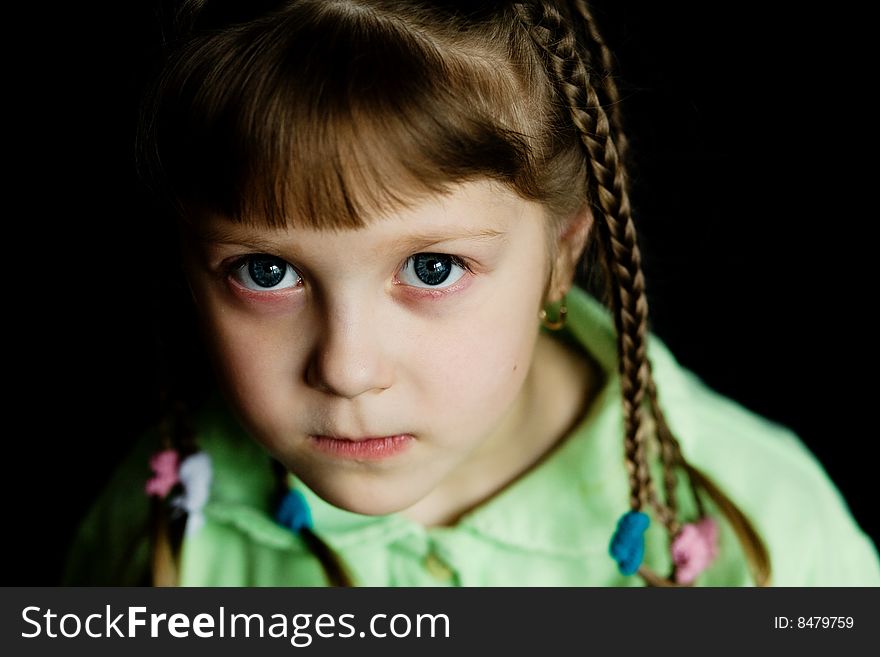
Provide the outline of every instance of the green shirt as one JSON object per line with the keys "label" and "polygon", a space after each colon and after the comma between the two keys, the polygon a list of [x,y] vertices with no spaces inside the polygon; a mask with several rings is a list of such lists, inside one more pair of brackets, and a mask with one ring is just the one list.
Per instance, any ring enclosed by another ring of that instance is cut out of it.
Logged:
{"label": "green shirt", "polygon": [[[450,527],[424,527],[398,514],[368,517],[332,507],[291,476],[310,504],[316,532],[342,556],[359,586],[639,586],[639,576],[622,576],[609,554],[609,542],[619,517],[628,510],[629,494],[623,456],[623,421],[613,322],[608,310],[577,286],[568,294],[568,326],[553,335],[581,346],[605,372],[604,385],[577,427],[536,467]],[[841,495],[814,457],[791,430],[757,415],[707,387],[695,374],[680,366],[657,335],[649,335],[648,346],[661,405],[687,459],[712,478],[752,521],[769,550],[773,586],[880,586],[880,563],[875,546],[856,524]],[[213,460],[213,482],[202,528],[184,540],[181,557],[181,584],[193,586],[325,586],[323,570],[299,537],[273,521],[270,505],[274,484],[267,455],[217,402],[201,411],[197,422],[200,444]],[[138,444],[83,523],[71,551],[65,584],[132,584],[142,582],[148,555],[146,526],[149,502],[143,491],[154,441],[148,438]],[[696,582],[703,586],[752,586],[744,556],[729,525],[719,513],[714,513],[720,528],[718,557]],[[645,563],[661,575],[670,572],[667,535],[653,518],[646,535]],[[683,481],[679,481],[679,500],[685,518],[692,518],[693,506]]]}

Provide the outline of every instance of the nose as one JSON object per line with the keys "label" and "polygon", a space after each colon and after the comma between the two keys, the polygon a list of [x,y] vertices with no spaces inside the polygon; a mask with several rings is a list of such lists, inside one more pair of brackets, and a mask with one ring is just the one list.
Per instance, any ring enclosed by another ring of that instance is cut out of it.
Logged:
{"label": "nose", "polygon": [[306,377],[310,386],[333,395],[351,399],[368,392],[379,392],[391,386],[393,375],[392,361],[382,345],[390,344],[376,315],[376,311],[368,302],[357,302],[329,304],[322,313],[319,335],[309,362]]}

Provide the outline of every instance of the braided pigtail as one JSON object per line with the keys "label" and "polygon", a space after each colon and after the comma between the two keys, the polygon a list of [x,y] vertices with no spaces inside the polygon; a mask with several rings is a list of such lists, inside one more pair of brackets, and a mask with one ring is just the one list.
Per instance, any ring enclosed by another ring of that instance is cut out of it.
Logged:
{"label": "braided pigtail", "polygon": [[314,555],[319,559],[330,585],[338,587],[354,587],[353,580],[340,556],[322,539],[314,532],[310,510],[301,492],[289,486],[288,471],[281,463],[273,459],[272,466],[276,484],[276,520],[281,524],[300,536]]}
{"label": "braided pigtail", "polygon": [[[628,146],[622,130],[617,89],[611,74],[613,60],[584,1],[575,0],[571,11],[550,1],[517,4],[517,14],[543,55],[560,97],[564,99],[587,156],[587,191],[597,223],[600,258],[606,275],[605,303],[611,307],[617,331],[620,379],[623,399],[625,459],[630,485],[630,511],[621,518],[610,548],[624,575],[638,572],[650,585],[673,586],[690,583],[715,555],[717,530],[712,519],[706,518],[698,490],[706,491],[728,519],[742,544],[756,583],[765,586],[769,580],[769,562],[766,549],[746,517],[707,477],[685,462],[679,445],[663,417],[647,351],[648,308],[639,247],[629,199],[626,169],[623,159]],[[660,577],[643,564],[644,534],[650,520],[643,510],[649,505],[668,531],[675,566],[669,578]],[[682,526],[678,520],[675,468],[682,468],[687,475],[701,521]],[[665,500],[658,498],[651,478],[647,450],[649,425],[644,418],[647,403],[663,466]]]}
{"label": "braided pigtail", "polygon": [[[585,45],[585,60],[588,67],[597,74],[600,83],[596,85],[599,105],[606,113],[610,126],[610,135],[613,140],[617,154],[618,168],[622,174],[622,186],[626,195],[626,178],[628,143],[623,126],[620,98],[613,76],[614,66],[613,55],[605,43],[589,8],[584,0],[573,0],[573,8],[580,20],[573,23],[582,29],[581,43]],[[676,521],[678,510],[676,493],[677,483],[675,468],[683,463],[677,441],[669,430],[660,406],[651,370],[652,366],[648,358],[647,393],[660,447],[660,454],[663,465],[665,504],[668,511],[667,524],[671,536],[680,531]],[[700,516],[704,515],[703,505],[693,482],[689,480],[693,496]]]}
{"label": "braided pigtail", "polygon": [[600,244],[606,266],[607,293],[612,303],[618,336],[619,359],[625,419],[625,447],[631,494],[630,507],[637,512],[651,500],[657,507],[657,511],[667,522],[668,510],[658,504],[652,491],[646,456],[646,441],[642,410],[648,375],[646,360],[647,306],[644,283],[626,186],[627,182],[624,169],[618,165],[618,153],[612,137],[607,114],[603,111],[595,88],[589,81],[587,68],[577,52],[575,33],[570,27],[571,19],[550,3],[539,3],[530,7],[531,13],[520,9],[533,37],[545,54],[560,91],[566,101],[575,125],[588,154],[588,173],[589,198],[594,199],[594,213],[605,221],[599,221]]}
{"label": "braided pigtail", "polygon": [[601,96],[602,106],[608,117],[611,127],[611,136],[614,142],[619,162],[626,167],[629,150],[629,144],[623,126],[620,97],[613,75],[615,69],[614,58],[597,27],[591,11],[584,0],[574,0],[573,5],[574,9],[581,20],[572,22],[575,29],[582,29],[581,43],[585,44],[590,68],[598,78],[597,93]]}
{"label": "braided pigtail", "polygon": [[192,463],[199,463],[199,457],[194,461],[190,458],[200,453],[195,444],[194,435],[184,403],[178,400],[170,401],[168,390],[162,390],[162,400],[165,410],[160,426],[161,449],[151,457],[150,464],[154,476],[146,483],[146,493],[151,496],[150,531],[150,560],[151,582],[154,586],[176,586],[179,580],[179,554],[186,528],[190,521],[188,505],[183,503],[188,493],[186,487],[187,475],[182,473],[192,469]]}
{"label": "braided pigtail", "polygon": [[[173,586],[177,580],[177,566],[174,554],[171,523],[164,499],[176,484],[176,475],[172,474],[177,470],[177,454],[169,433],[170,418],[165,417],[160,427],[162,449],[153,455],[150,462],[154,475],[147,484],[146,492],[150,495],[150,540],[149,583],[155,586]],[[164,478],[167,482],[161,483],[160,478]]]}

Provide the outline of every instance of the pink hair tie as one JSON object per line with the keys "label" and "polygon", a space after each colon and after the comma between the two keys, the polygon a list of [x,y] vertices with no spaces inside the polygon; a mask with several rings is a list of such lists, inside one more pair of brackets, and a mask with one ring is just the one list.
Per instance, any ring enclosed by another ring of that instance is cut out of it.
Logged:
{"label": "pink hair tie", "polygon": [[150,466],[154,474],[146,483],[145,492],[149,495],[164,498],[179,480],[179,456],[177,451],[173,449],[167,449],[154,453],[150,459]]}
{"label": "pink hair tie", "polygon": [[717,525],[713,519],[706,517],[697,522],[685,524],[676,536],[671,546],[671,551],[675,567],[675,580],[681,584],[691,584],[699,574],[705,570],[716,556],[718,549],[717,543],[718,535]]}

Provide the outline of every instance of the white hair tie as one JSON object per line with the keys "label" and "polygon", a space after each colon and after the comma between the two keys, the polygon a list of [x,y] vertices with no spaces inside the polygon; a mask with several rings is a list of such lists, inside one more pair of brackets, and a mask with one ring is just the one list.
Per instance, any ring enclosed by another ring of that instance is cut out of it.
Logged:
{"label": "white hair tie", "polygon": [[199,451],[189,456],[182,461],[179,468],[179,480],[183,487],[183,492],[171,501],[172,507],[185,511],[188,515],[185,531],[185,535],[191,535],[198,531],[204,524],[204,518],[203,509],[209,498],[212,476],[212,466],[210,457],[205,451]]}

